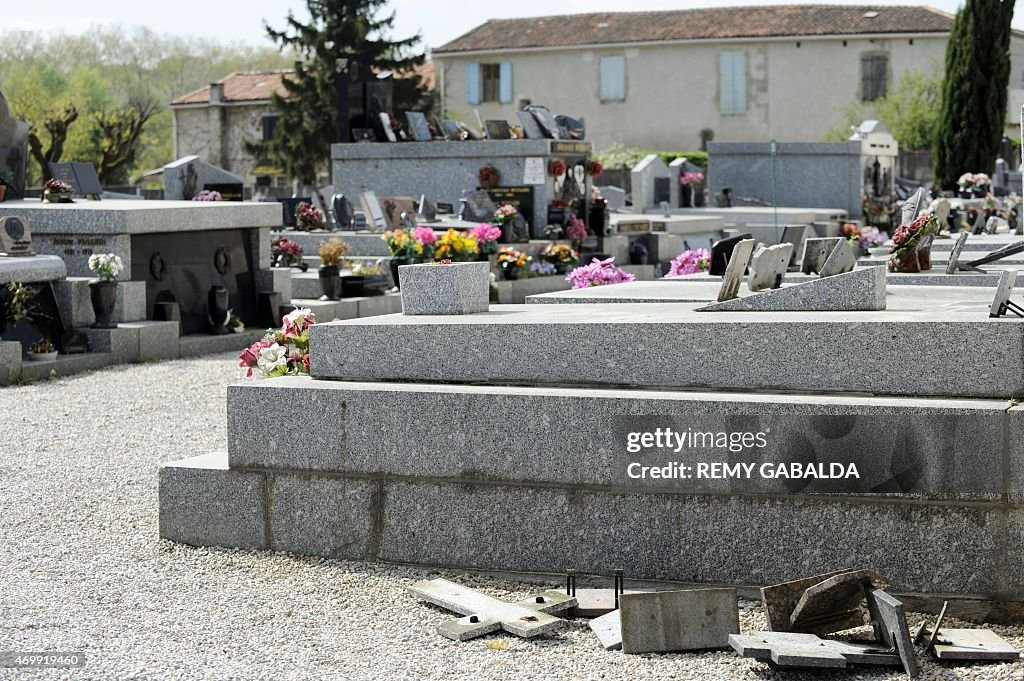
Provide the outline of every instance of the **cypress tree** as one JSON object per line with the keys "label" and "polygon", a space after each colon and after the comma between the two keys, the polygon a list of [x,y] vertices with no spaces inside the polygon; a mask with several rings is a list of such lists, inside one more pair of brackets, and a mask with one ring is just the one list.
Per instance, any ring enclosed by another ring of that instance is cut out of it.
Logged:
{"label": "cypress tree", "polygon": [[388,33],[393,25],[395,13],[378,16],[387,0],[305,0],[310,19],[304,23],[289,12],[284,29],[279,31],[265,24],[268,36],[283,49],[292,49],[298,56],[294,71],[284,79],[285,96],[274,94],[271,100],[272,107],[280,114],[272,138],[267,142],[246,144],[250,152],[273,162],[304,185],[313,185],[318,171],[327,164],[331,143],[352,141],[338,139],[339,122],[338,109],[339,88],[345,88],[354,77],[368,78],[371,74],[386,71],[402,75],[403,87],[395,89],[395,106],[412,108],[423,105],[426,99],[425,88],[413,69],[423,63],[425,56],[412,50],[420,41],[420,34],[399,40],[389,40]]}
{"label": "cypress tree", "polygon": [[935,180],[942,188],[953,189],[960,175],[966,172],[992,173],[1006,122],[1010,61],[1009,46],[1014,0],[967,0],[954,19],[947,50],[941,114],[935,152]]}

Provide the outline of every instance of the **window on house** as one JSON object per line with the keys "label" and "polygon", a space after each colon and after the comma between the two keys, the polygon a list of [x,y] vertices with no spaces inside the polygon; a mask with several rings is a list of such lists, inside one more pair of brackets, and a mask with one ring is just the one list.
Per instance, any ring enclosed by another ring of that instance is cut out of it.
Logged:
{"label": "window on house", "polygon": [[625,101],[625,56],[607,56],[600,58],[600,98],[602,102],[619,101]]}
{"label": "window on house", "polygon": [[744,115],[747,110],[747,92],[746,53],[742,51],[726,51],[720,53],[720,107],[722,115]]}
{"label": "window on house", "polygon": [[262,141],[265,142],[270,141],[273,137],[279,117],[279,115],[264,115],[261,120],[262,130]]}
{"label": "window on house", "polygon": [[874,101],[887,95],[887,55],[870,55],[862,57],[861,61],[862,67],[862,102]]}
{"label": "window on house", "polygon": [[512,64],[509,60],[498,63],[482,64],[475,62],[468,63],[466,84],[467,102],[473,105],[485,102],[511,103],[513,98],[512,91]]}

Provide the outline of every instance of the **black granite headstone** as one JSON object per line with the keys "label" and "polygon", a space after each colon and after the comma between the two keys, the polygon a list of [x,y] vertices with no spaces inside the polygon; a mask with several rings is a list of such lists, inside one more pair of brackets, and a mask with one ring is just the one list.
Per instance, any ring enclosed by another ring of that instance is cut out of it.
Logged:
{"label": "black granite headstone", "polygon": [[709,273],[712,276],[723,276],[735,246],[740,242],[752,238],[751,234],[746,233],[736,236],[721,240],[713,244],[711,251]]}

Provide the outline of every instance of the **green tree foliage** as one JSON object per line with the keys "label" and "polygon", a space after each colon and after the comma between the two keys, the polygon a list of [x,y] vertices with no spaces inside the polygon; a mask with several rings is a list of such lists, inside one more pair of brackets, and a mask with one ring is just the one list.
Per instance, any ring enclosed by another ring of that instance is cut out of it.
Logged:
{"label": "green tree foliage", "polygon": [[877,118],[883,122],[899,143],[901,150],[916,151],[932,149],[937,139],[943,81],[941,70],[937,67],[930,73],[908,71],[903,74],[893,90],[886,96],[871,102],[849,104],[843,111],[844,123],[828,132],[826,136],[826,141],[843,141],[851,136],[851,128],[866,120]]}
{"label": "green tree foliage", "polygon": [[935,144],[935,166],[936,182],[944,188],[952,189],[963,172],[992,172],[1006,123],[1007,91],[1010,72],[1009,38],[1015,0],[967,0],[954,19],[946,56],[946,76],[942,99],[938,137]]}
{"label": "green tree foliage", "polygon": [[[298,55],[293,73],[285,81],[287,96],[273,95],[272,104],[280,114],[273,138],[267,143],[249,144],[250,151],[272,161],[292,177],[307,185],[313,184],[319,170],[326,165],[331,144],[338,141],[338,87],[345,87],[348,80],[386,71],[399,75],[411,74],[424,60],[424,55],[413,51],[420,41],[419,35],[397,40],[391,39],[388,34],[394,22],[394,14],[379,15],[387,0],[305,0],[310,20],[305,24],[289,12],[285,28],[279,31],[267,25],[267,33],[274,42]],[[396,78],[395,106],[398,110],[419,107],[425,90],[418,78],[411,78],[399,88]]]}
{"label": "green tree foliage", "polygon": [[[117,26],[94,28],[81,35],[53,34],[0,30],[0,85],[15,115],[29,123],[40,147],[27,169],[29,185],[41,184],[46,160],[93,161],[104,184],[128,182],[146,170],[159,167],[173,160],[173,117],[167,106],[174,98],[220,79],[232,72],[286,68],[294,59],[273,47],[260,48],[221,44],[211,40],[161,35],[147,28],[126,29]],[[67,121],[72,108],[78,115]]]}

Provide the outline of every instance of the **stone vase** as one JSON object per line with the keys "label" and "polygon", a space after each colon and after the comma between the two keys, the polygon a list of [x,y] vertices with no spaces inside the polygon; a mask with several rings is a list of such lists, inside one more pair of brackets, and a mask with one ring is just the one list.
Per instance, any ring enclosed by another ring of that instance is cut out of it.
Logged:
{"label": "stone vase", "polygon": [[323,294],[319,299],[323,301],[332,300],[337,300],[337,290],[340,277],[340,271],[337,265],[322,265],[318,271],[319,281]]}
{"label": "stone vase", "polygon": [[503,275],[506,280],[516,280],[520,279],[521,275],[521,267],[511,267],[503,267]]}
{"label": "stone vase", "polygon": [[109,329],[117,327],[117,323],[112,321],[117,292],[117,281],[94,280],[89,283],[90,293],[90,298],[96,321],[92,324],[92,328]]}
{"label": "stone vase", "polygon": [[694,196],[693,188],[689,185],[680,185],[680,207],[688,208],[693,206],[693,194]]}
{"label": "stone vase", "polygon": [[705,196],[705,190],[703,186],[699,186],[694,189],[693,194],[693,207],[704,207],[706,203]]}
{"label": "stone vase", "polygon": [[226,327],[228,319],[229,301],[229,292],[224,286],[212,286],[208,293],[208,312],[211,324],[210,335],[224,335],[230,333]]}

